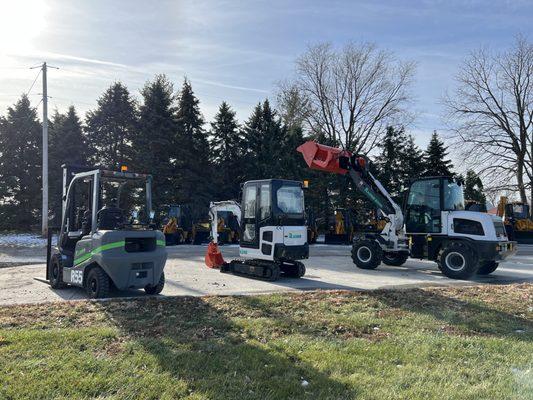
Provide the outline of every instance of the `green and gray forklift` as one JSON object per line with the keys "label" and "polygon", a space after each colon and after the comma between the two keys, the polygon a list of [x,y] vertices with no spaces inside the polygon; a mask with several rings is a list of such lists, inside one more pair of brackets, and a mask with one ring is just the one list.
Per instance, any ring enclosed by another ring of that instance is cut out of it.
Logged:
{"label": "green and gray forklift", "polygon": [[164,268],[167,257],[164,235],[153,222],[154,213],[152,209],[151,189],[152,179],[151,175],[128,172],[126,167],[122,167],[120,172],[97,168],[63,165],[63,187],[61,227],[56,247],[52,248],[49,239],[46,277],[53,289],[70,285],[84,288],[90,298],[107,298],[113,286],[118,290],[137,289],[143,288],[147,294],[159,294],[163,289],[165,282]]}

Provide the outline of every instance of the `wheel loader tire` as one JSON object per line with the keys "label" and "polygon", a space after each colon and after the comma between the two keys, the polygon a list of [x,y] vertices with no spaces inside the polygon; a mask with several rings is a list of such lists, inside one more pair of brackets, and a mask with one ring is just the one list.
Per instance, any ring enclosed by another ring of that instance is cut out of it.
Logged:
{"label": "wheel loader tire", "polygon": [[376,269],[380,264],[383,258],[383,252],[379,244],[372,240],[360,240],[355,242],[352,246],[351,255],[352,253],[352,259],[354,263],[358,268],[365,269]]}
{"label": "wheel loader tire", "polygon": [[157,285],[154,286],[150,285],[146,285],[144,289],[147,294],[152,295],[160,294],[162,291],[164,287],[165,283],[165,275],[162,271],[160,279]]}
{"label": "wheel loader tire", "polygon": [[478,275],[488,275],[495,271],[498,268],[499,264],[495,261],[488,261],[481,264],[477,272]]}
{"label": "wheel loader tire", "polygon": [[85,285],[86,291],[90,298],[105,298],[109,296],[110,290],[110,281],[108,276],[101,268],[97,266],[89,271]]}
{"label": "wheel loader tire", "polygon": [[408,253],[404,252],[384,252],[382,262],[387,265],[392,266],[400,266],[404,264],[407,260],[409,256]]}
{"label": "wheel loader tire", "polygon": [[50,261],[51,265],[50,278],[50,286],[54,289],[62,289],[65,285],[62,279],[63,273],[63,269],[61,261],[60,255],[54,255]]}
{"label": "wheel loader tire", "polygon": [[439,268],[445,276],[454,279],[468,279],[478,271],[479,264],[472,250],[466,245],[462,243],[453,242],[440,250],[437,260]]}

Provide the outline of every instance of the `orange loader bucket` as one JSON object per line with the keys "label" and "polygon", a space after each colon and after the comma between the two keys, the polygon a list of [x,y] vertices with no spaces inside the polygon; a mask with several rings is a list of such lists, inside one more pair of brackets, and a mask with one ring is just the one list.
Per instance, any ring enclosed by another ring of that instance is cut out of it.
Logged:
{"label": "orange loader bucket", "polygon": [[217,244],[213,242],[210,242],[207,248],[205,259],[205,263],[208,268],[215,268],[217,269],[226,263],[225,262]]}
{"label": "orange loader bucket", "polygon": [[319,144],[313,141],[309,141],[297,147],[297,151],[301,153],[308,166],[312,169],[341,174],[345,174],[349,171],[339,166],[339,157],[350,157],[352,153],[341,149]]}

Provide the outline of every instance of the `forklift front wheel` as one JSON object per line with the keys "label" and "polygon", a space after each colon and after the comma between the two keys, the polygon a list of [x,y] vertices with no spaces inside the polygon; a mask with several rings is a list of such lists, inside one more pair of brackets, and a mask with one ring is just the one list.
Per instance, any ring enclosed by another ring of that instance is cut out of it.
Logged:
{"label": "forklift front wheel", "polygon": [[362,240],[354,243],[352,247],[352,259],[354,263],[358,268],[365,269],[376,269],[380,264],[383,258],[383,252],[379,244],[372,240]]}
{"label": "forklift front wheel", "polygon": [[154,286],[150,285],[146,285],[144,289],[147,294],[152,295],[160,294],[162,291],[164,287],[165,283],[165,276],[163,271],[161,275],[160,279],[157,285]]}
{"label": "forklift front wheel", "polygon": [[60,256],[55,255],[50,261],[51,265],[50,276],[50,286],[54,289],[59,289],[65,286],[62,280],[63,268],[62,268]]}
{"label": "forklift front wheel", "polygon": [[87,293],[90,298],[104,298],[109,296],[110,288],[110,281],[108,275],[98,266],[91,269],[88,274],[86,283],[85,285]]}
{"label": "forklift front wheel", "polygon": [[404,264],[407,260],[408,258],[408,253],[404,252],[384,252],[383,257],[383,263],[390,266],[400,266]]}

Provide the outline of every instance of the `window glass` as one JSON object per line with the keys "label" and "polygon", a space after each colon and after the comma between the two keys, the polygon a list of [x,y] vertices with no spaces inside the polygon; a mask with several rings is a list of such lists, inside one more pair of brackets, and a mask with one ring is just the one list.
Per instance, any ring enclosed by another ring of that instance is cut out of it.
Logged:
{"label": "window glass", "polygon": [[513,212],[513,216],[517,219],[526,219],[528,216],[528,211],[526,207],[522,204],[512,204]]}
{"label": "window glass", "polygon": [[408,200],[408,214],[406,226],[408,232],[423,232],[432,233],[440,231],[440,211],[440,181],[437,179],[421,180],[413,183],[410,190]]}
{"label": "window glass", "polygon": [[304,197],[302,188],[299,186],[281,186],[277,191],[277,205],[279,209],[285,213],[290,214],[304,214]]}
{"label": "window glass", "polygon": [[245,193],[244,210],[244,218],[255,218],[255,212],[256,200],[257,188],[255,185],[251,185],[246,187]]}
{"label": "window glass", "polygon": [[260,219],[263,220],[269,217],[270,215],[271,206],[270,185],[268,184],[262,184],[260,188]]}
{"label": "window glass", "polygon": [[251,242],[254,241],[255,237],[256,230],[255,229],[255,224],[245,224],[245,227],[243,235],[243,240],[247,242]]}
{"label": "window glass", "polygon": [[451,210],[449,211],[458,210],[464,210],[465,207],[464,204],[463,188],[455,182],[444,181],[444,210]]}

